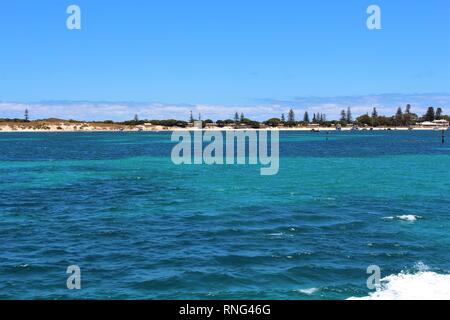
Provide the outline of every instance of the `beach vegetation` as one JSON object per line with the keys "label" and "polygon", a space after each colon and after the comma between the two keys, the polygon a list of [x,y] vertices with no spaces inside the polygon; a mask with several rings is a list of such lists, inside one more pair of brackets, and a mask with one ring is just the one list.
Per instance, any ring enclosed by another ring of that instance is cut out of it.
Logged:
{"label": "beach vegetation", "polygon": [[272,127],[276,127],[280,125],[281,123],[282,125],[282,120],[278,118],[272,118],[268,120],[263,123],[266,124],[268,126]]}

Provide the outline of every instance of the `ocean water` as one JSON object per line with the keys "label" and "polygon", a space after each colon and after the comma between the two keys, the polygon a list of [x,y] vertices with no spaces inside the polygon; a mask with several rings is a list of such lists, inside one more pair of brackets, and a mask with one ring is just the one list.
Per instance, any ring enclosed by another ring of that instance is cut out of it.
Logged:
{"label": "ocean water", "polygon": [[[337,132],[323,133],[281,132],[279,175],[261,177],[258,166],[176,166],[171,161],[170,133],[0,133],[0,299],[322,299],[426,297],[450,299],[450,139],[441,145],[440,132],[393,132]],[[366,287],[368,265],[379,265],[384,285],[373,292]],[[66,268],[77,264],[81,269],[81,290],[68,290]]]}

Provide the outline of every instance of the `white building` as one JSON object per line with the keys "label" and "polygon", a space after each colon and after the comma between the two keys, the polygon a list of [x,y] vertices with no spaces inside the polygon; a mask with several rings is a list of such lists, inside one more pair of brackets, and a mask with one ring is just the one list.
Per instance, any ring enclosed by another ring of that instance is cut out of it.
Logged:
{"label": "white building", "polygon": [[449,122],[447,120],[441,119],[443,120],[434,120],[433,123],[435,123],[436,126],[447,127],[449,126]]}
{"label": "white building", "polygon": [[447,120],[441,119],[443,120],[435,120],[432,122],[426,121],[419,124],[423,127],[447,127],[449,126],[449,122]]}

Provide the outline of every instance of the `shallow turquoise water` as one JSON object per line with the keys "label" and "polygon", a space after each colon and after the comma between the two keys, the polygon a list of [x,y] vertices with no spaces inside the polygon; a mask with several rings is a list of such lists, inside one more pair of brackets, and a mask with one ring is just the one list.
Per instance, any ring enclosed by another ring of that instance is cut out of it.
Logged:
{"label": "shallow turquoise water", "polygon": [[[339,299],[368,295],[366,267],[379,264],[383,277],[412,269],[420,261],[437,273],[448,273],[450,269],[450,196],[450,144],[441,144],[439,132],[375,132],[341,133],[316,133],[286,132],[281,134],[281,154],[279,175],[260,177],[259,166],[175,166],[170,159],[172,144],[168,133],[1,133],[0,141],[0,299],[66,299],[70,298],[121,299],[191,299]],[[80,265],[82,272],[82,291],[69,291],[66,287],[68,265]],[[417,221],[406,221],[396,218],[405,215],[421,216]]]}

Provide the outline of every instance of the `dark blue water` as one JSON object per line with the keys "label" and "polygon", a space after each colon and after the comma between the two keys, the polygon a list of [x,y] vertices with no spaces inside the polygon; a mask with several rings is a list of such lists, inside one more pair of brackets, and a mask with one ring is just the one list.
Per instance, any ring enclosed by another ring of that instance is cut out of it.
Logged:
{"label": "dark blue water", "polygon": [[[368,294],[366,269],[370,265],[380,265],[383,276],[414,271],[418,263],[425,264],[435,274],[447,274],[450,269],[450,195],[450,143],[442,145],[439,132],[394,132],[320,133],[285,132],[281,134],[279,175],[260,176],[259,166],[175,166],[170,159],[172,144],[169,133],[0,133],[0,299],[58,299],[81,298],[108,299],[191,299],[341,299]],[[82,273],[82,289],[78,291],[67,290],[68,265],[79,265]]]}

